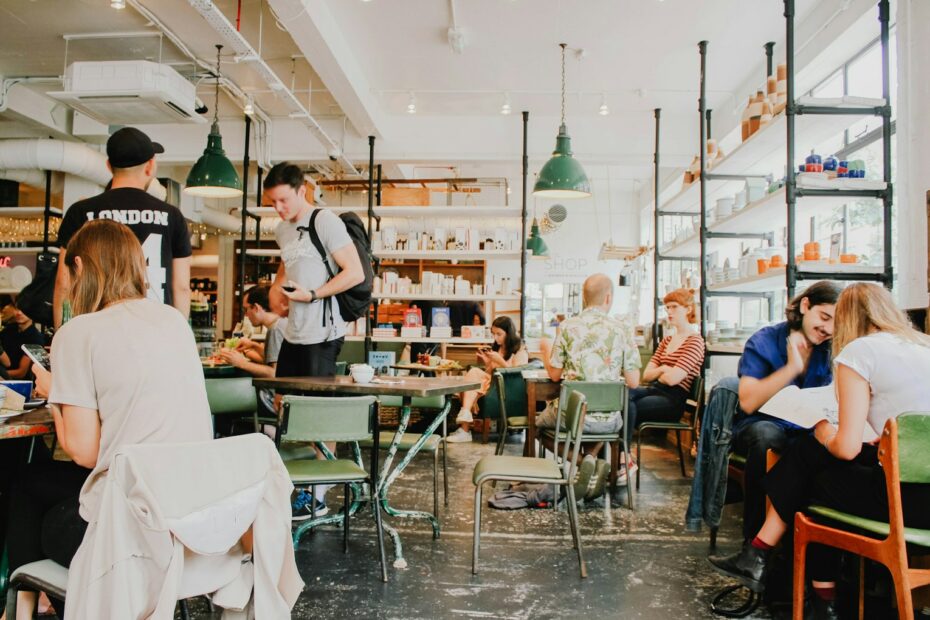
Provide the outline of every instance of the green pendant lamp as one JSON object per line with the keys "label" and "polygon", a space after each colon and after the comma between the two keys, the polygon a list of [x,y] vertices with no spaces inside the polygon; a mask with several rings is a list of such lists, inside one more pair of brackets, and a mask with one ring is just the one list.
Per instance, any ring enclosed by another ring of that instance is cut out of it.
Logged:
{"label": "green pendant lamp", "polygon": [[566,43],[560,44],[562,54],[561,122],[556,142],[556,146],[551,158],[541,169],[536,181],[533,192],[535,196],[551,198],[585,198],[591,196],[590,184],[582,166],[577,160],[572,157],[571,144],[571,139],[567,132],[565,121],[565,59]]}
{"label": "green pendant lamp", "polygon": [[537,219],[534,217],[531,227],[530,235],[527,239],[526,244],[526,250],[530,253],[533,258],[544,258],[548,257],[548,248],[541,235]]}
{"label": "green pendant lamp", "polygon": [[242,186],[239,176],[230,160],[226,157],[218,124],[218,110],[220,75],[220,52],[223,46],[217,44],[217,64],[214,118],[208,138],[208,142],[203,154],[194,165],[188,175],[184,192],[191,195],[212,198],[229,198],[242,196]]}

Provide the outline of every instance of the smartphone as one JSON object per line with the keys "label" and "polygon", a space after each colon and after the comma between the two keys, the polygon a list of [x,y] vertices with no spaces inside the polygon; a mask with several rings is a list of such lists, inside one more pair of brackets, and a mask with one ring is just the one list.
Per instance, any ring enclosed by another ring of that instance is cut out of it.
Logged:
{"label": "smartphone", "polygon": [[51,372],[50,358],[47,351],[43,346],[34,344],[24,344],[21,348],[26,355],[34,362],[38,364],[47,370]]}
{"label": "smartphone", "polygon": [[282,288],[285,292],[291,293],[295,291],[297,287],[288,285],[283,285]]}

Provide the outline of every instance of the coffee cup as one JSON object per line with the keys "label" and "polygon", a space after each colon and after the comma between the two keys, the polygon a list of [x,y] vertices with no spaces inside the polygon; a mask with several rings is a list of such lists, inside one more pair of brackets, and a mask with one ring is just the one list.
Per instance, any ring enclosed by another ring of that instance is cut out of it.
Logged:
{"label": "coffee cup", "polygon": [[367,364],[354,364],[350,366],[350,373],[355,383],[369,383],[374,378],[375,372],[374,368]]}

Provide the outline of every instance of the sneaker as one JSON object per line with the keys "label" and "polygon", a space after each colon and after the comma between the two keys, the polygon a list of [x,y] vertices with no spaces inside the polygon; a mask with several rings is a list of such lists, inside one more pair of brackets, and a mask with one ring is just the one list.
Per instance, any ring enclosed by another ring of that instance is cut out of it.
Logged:
{"label": "sneaker", "polygon": [[606,482],[610,472],[610,463],[602,459],[597,459],[595,473],[591,478],[586,492],[584,498],[586,500],[592,500],[602,496],[605,490]]}
{"label": "sneaker", "polygon": [[473,416],[470,410],[465,409],[461,409],[456,417],[455,421],[457,424],[466,423],[472,423],[474,420]]}
{"label": "sneaker", "polygon": [[[314,498],[312,494],[305,489],[300,489],[292,503],[292,521],[302,521],[311,518],[314,514],[318,517],[328,514],[328,508],[324,502]],[[315,504],[315,508],[311,507]]]}
{"label": "sneaker", "polygon": [[470,431],[465,431],[463,428],[459,427],[456,431],[448,435],[444,440],[448,443],[457,443],[472,442],[472,435]]}
{"label": "sneaker", "polygon": [[597,460],[593,455],[586,455],[583,459],[581,464],[578,466],[574,483],[574,492],[576,501],[580,501],[585,498],[588,488],[589,482],[593,479],[596,468]]}
{"label": "sneaker", "polygon": [[617,475],[616,486],[620,487],[625,486],[629,483],[630,478],[635,475],[638,468],[637,464],[631,460],[626,467],[621,467]]}

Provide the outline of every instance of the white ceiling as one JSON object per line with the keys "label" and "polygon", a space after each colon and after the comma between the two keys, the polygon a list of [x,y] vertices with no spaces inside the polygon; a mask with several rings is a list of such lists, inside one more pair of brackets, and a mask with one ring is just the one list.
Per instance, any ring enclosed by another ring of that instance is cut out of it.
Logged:
{"label": "white ceiling", "polygon": [[[335,140],[344,140],[343,149],[357,163],[367,162],[366,134],[379,134],[379,161],[401,165],[451,163],[467,166],[470,175],[511,176],[519,171],[520,110],[531,111],[530,161],[543,161],[552,147],[559,113],[560,41],[585,51],[583,60],[570,52],[567,61],[567,114],[577,156],[620,179],[648,180],[652,173],[653,108],[663,108],[663,159],[669,167],[685,165],[695,149],[698,72],[697,41],[708,39],[708,106],[721,111],[715,126],[732,127],[748,89],[762,80],[763,42],[784,40],[783,2],[777,0],[454,0],[456,23],[467,34],[464,54],[454,54],[446,38],[451,22],[450,0],[241,0],[241,31],[286,84],[294,83],[299,96]],[[0,75],[60,75],[66,58],[62,34],[154,30],[133,8],[111,10],[108,0],[1,0]],[[288,107],[265,88],[255,72],[227,55],[222,70],[276,120],[272,158],[327,159],[313,137],[286,118]],[[219,37],[187,0],[140,0],[203,61],[212,62]],[[158,58],[157,40],[121,38],[71,42],[69,60]],[[196,157],[202,148],[202,134],[193,132],[190,145],[183,144],[187,131],[166,129],[158,138],[177,141],[169,149],[178,161]],[[220,108],[227,148],[235,157],[241,103],[224,98]],[[303,49],[318,49],[286,30],[304,33],[307,20],[323,31],[330,57],[296,58]],[[839,13],[845,0],[796,0],[799,23],[809,14]],[[166,38],[160,47],[161,58],[195,79],[202,74]],[[343,109],[352,117],[360,102],[373,112],[370,124],[342,137]],[[217,0],[216,5],[235,24],[238,0]],[[197,92],[212,108],[212,87],[206,79]],[[294,4],[299,10],[275,16],[271,8]],[[417,115],[405,113],[411,91],[416,97]],[[514,113],[506,118],[499,113],[506,96]],[[610,116],[597,115],[602,101],[610,107]],[[14,135],[5,118],[3,136]],[[319,75],[339,80],[324,85]]]}

